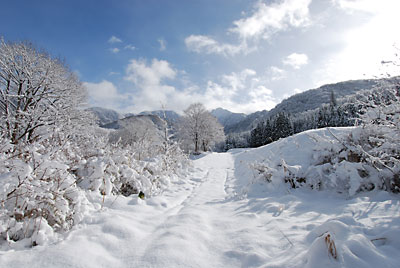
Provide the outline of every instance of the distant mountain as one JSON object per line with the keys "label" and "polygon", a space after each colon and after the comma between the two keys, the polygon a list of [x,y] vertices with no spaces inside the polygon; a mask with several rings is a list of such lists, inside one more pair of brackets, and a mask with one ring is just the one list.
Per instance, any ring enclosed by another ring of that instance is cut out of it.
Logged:
{"label": "distant mountain", "polygon": [[109,137],[111,142],[117,142],[121,137],[124,141],[129,140],[139,141],[145,139],[153,144],[162,144],[164,137],[164,133],[165,121],[161,119],[156,115],[134,115],[132,116],[126,117],[105,125],[101,127],[111,130]]}
{"label": "distant mountain", "polygon": [[97,119],[98,124],[101,126],[115,121],[121,118],[121,115],[117,112],[113,110],[99,107],[90,107],[92,108],[88,108],[87,111],[92,112],[95,116]]}
{"label": "distant mountain", "polygon": [[228,126],[224,129],[226,134],[246,132],[251,130],[256,126],[258,122],[262,121],[267,116],[268,112],[268,111],[264,110],[263,111],[259,111],[248,115],[240,121],[234,124]]}
{"label": "distant mountain", "polygon": [[129,127],[144,128],[148,127],[153,128],[157,128],[155,129],[162,130],[164,127],[164,122],[159,116],[155,115],[132,115],[115,121],[104,125],[101,127],[109,129],[115,129],[115,130]]}
{"label": "distant mountain", "polygon": [[246,118],[246,115],[242,113],[234,113],[222,108],[218,108],[211,111],[211,114],[216,117],[223,127],[226,128],[232,125],[234,125]]}
{"label": "distant mountain", "polygon": [[333,84],[324,85],[316,89],[312,89],[292,96],[284,100],[274,108],[268,113],[268,117],[272,117],[281,112],[293,114],[304,112],[308,110],[312,110],[320,107],[324,104],[329,104],[331,99],[332,91],[337,100],[338,99],[351,95],[352,95],[359,91],[371,89],[381,83],[383,79],[368,79],[364,80],[353,80],[341,82]]}
{"label": "distant mountain", "polygon": [[145,111],[140,113],[139,115],[156,115],[160,117],[162,119],[166,120],[169,125],[173,125],[177,123],[180,119],[181,116],[175,112],[170,110],[157,110],[155,111]]}

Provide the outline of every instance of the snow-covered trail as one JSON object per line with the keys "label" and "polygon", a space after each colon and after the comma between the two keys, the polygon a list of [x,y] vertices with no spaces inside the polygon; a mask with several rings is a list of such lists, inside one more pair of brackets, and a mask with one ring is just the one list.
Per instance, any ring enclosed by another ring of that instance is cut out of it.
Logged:
{"label": "snow-covered trail", "polygon": [[[106,199],[105,208],[90,215],[61,241],[53,244],[22,250],[0,252],[0,267],[196,267],[352,267],[398,267],[395,251],[400,250],[400,244],[397,240],[400,230],[390,229],[391,233],[386,234],[388,226],[400,226],[400,202],[386,193],[379,193],[374,197],[363,197],[347,200],[325,192],[314,192],[300,191],[291,193],[267,190],[265,185],[249,183],[252,177],[247,165],[257,160],[259,151],[238,150],[225,153],[205,155],[194,161],[193,170],[185,180],[173,182],[163,194],[143,201],[135,198]],[[336,237],[340,260],[330,258],[323,242],[319,237],[327,230]],[[379,244],[370,244],[376,238]]]}
{"label": "snow-covered trail", "polygon": [[[244,267],[259,266],[265,263],[266,252],[258,252],[260,247],[257,243],[262,239],[265,227],[258,221],[255,213],[241,212],[241,208],[245,202],[236,198],[233,191],[235,182],[234,171],[234,157],[229,153],[222,154],[211,154],[195,161],[195,165],[198,171],[194,173],[190,180],[195,182],[194,186],[183,201],[173,208],[147,238],[143,242],[143,246],[132,258],[132,267]],[[272,236],[264,237],[266,241],[271,240]]]}

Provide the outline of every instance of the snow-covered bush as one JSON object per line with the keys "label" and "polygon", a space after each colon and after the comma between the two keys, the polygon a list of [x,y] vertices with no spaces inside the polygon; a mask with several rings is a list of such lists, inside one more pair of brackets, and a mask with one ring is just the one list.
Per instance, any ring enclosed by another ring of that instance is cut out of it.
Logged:
{"label": "snow-covered bush", "polygon": [[290,188],[306,187],[317,190],[331,190],[352,196],[359,192],[379,189],[394,192],[400,192],[400,182],[399,178],[400,168],[398,144],[394,144],[392,139],[385,138],[387,130],[381,127],[374,130],[370,128],[356,127],[348,133],[338,131],[334,133],[333,129],[324,129],[297,134],[293,139],[299,139],[307,136],[312,145],[301,152],[309,154],[297,156],[306,158],[298,161],[291,159],[290,163],[284,159],[289,157],[285,154],[280,160],[254,163],[252,167],[256,173],[256,178],[276,186],[285,183]]}
{"label": "snow-covered bush", "polygon": [[188,162],[187,158],[177,145],[172,145],[163,153],[159,152],[158,156],[145,161],[137,160],[134,156],[135,147],[128,147],[122,148],[115,145],[109,145],[106,149],[98,154],[82,161],[76,170],[79,184],[82,188],[98,192],[103,196],[115,194],[121,194],[125,196],[138,193],[142,191],[148,196],[156,194],[163,190]]}
{"label": "snow-covered bush", "polygon": [[[0,211],[0,241],[16,241],[23,240],[30,245],[42,244],[50,237],[54,231],[64,231],[70,229],[75,223],[80,222],[90,206],[83,191],[76,184],[75,177],[69,171],[69,167],[66,163],[66,152],[59,147],[46,147],[47,143],[36,143],[14,150],[14,145],[3,140],[1,144],[2,148],[0,170],[0,200],[1,204]],[[62,146],[66,149],[70,145],[66,143]]]}
{"label": "snow-covered bush", "polygon": [[86,196],[85,190],[90,190],[104,197],[111,195],[122,195],[127,196],[143,192],[148,196],[158,194],[169,185],[170,181],[178,179],[178,175],[188,161],[186,156],[176,144],[172,143],[165,146],[165,151],[159,151],[158,156],[144,161],[136,160],[134,156],[135,147],[127,147],[123,148],[109,144],[106,133],[100,134],[98,129],[87,127],[86,132],[81,135],[74,133],[74,139],[69,140],[61,130],[45,136],[37,141],[23,146],[13,144],[8,140],[3,138],[0,143],[0,241],[8,242],[21,241],[26,245],[33,245],[42,244],[53,237],[55,232],[67,231],[75,224],[80,222],[85,214],[93,208]]}
{"label": "snow-covered bush", "polygon": [[156,129],[145,126],[128,125],[120,129],[116,130],[110,132],[109,137],[109,143],[114,145],[114,146],[127,148],[127,147],[131,148],[135,159],[140,160],[153,157],[158,155],[161,146],[160,137],[157,136]]}

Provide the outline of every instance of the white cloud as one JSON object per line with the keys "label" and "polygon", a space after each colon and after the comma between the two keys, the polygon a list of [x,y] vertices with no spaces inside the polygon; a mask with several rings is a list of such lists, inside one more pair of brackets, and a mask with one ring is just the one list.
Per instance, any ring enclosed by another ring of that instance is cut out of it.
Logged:
{"label": "white cloud", "polygon": [[97,106],[102,107],[113,109],[118,109],[119,106],[122,100],[126,99],[126,96],[118,92],[117,88],[115,86],[111,81],[104,80],[99,83],[92,83],[84,82],[83,84],[86,88],[88,92],[90,102],[93,106]]}
{"label": "white cloud", "polygon": [[269,70],[270,79],[273,81],[277,81],[285,78],[286,76],[286,72],[282,69],[279,68],[275,66],[271,66]]}
{"label": "white cloud", "polygon": [[163,39],[162,38],[158,39],[158,41],[160,46],[159,50],[161,51],[165,51],[166,49],[166,41]]}
{"label": "white cloud", "polygon": [[271,109],[277,104],[272,91],[263,85],[266,81],[266,77],[258,77],[256,71],[249,69],[245,69],[238,73],[234,72],[228,75],[221,76],[219,82],[212,81],[208,81],[206,91],[201,97],[202,102],[210,109],[221,107],[225,108],[231,111],[237,112],[250,113],[258,110]]}
{"label": "white cloud", "polygon": [[132,51],[136,49],[136,47],[130,44],[127,45],[123,48],[126,50],[132,50]]}
{"label": "white cloud", "polygon": [[[128,109],[131,111],[139,112],[145,110],[150,110],[159,109],[161,105],[165,105],[167,109],[172,109],[177,111],[181,111],[194,102],[202,102],[210,109],[219,107],[223,107],[239,111],[245,111],[239,109],[235,99],[249,87],[248,82],[250,78],[256,75],[255,71],[250,69],[245,69],[239,73],[233,73],[226,75],[220,76],[220,83],[212,81],[208,81],[204,91],[199,87],[190,83],[180,90],[169,84],[169,81],[173,82],[177,78],[181,79],[180,75],[185,73],[184,72],[176,70],[166,61],[154,59],[149,63],[144,60],[131,60],[126,70],[126,74],[125,79],[133,83],[137,91],[131,94],[132,104]],[[245,108],[254,111],[254,106]]]}
{"label": "white cloud", "polygon": [[126,74],[125,79],[134,83],[137,85],[159,85],[162,79],[174,79],[176,75],[176,70],[173,69],[168,62],[163,60],[153,59],[150,65],[148,66],[146,60],[131,60],[129,64],[126,69]]}
{"label": "white cloud", "polygon": [[253,77],[257,74],[254,70],[250,69],[244,69],[243,71],[238,74],[237,73],[233,73],[229,75],[223,75],[221,81],[225,84],[230,86],[232,92],[236,92],[241,89],[245,88],[248,76],[249,77]]}
{"label": "white cloud", "polygon": [[253,89],[249,92],[249,95],[254,98],[260,98],[269,97],[273,94],[272,90],[269,89],[264,86],[260,85],[259,86]]}
{"label": "white cloud", "polygon": [[238,43],[234,45],[228,43],[220,42],[211,37],[204,35],[190,35],[185,40],[185,44],[189,50],[199,53],[229,55],[234,55],[240,53],[249,53],[255,50],[257,46],[250,46],[248,41],[256,41],[260,39],[268,39],[273,35],[281,31],[284,31],[290,28],[296,28],[308,26],[310,22],[308,5],[309,6],[312,0],[284,0],[278,3],[267,3],[260,1],[255,5],[254,12],[251,16],[233,22],[234,26],[228,30],[228,33],[235,33],[238,38]]}
{"label": "white cloud", "polygon": [[171,100],[171,96],[175,94],[176,89],[172,86],[165,84],[165,80],[173,80],[177,74],[176,70],[172,68],[168,62],[163,60],[153,59],[150,65],[144,60],[131,60],[126,69],[126,74],[124,79],[133,83],[138,91],[134,93],[133,100],[133,107],[136,112],[146,110],[153,109],[167,103]]}
{"label": "white cloud", "polygon": [[207,36],[201,35],[191,35],[185,39],[185,43],[188,49],[195,52],[199,53],[214,54],[229,55],[233,55],[245,50],[247,46],[243,43],[239,45],[235,45],[220,43],[212,38]]}
{"label": "white cloud", "polygon": [[255,11],[252,16],[238,20],[233,22],[234,26],[230,31],[238,34],[243,39],[256,39],[260,38],[267,39],[277,32],[286,30],[291,27],[296,28],[306,26],[310,24],[309,12],[308,8],[312,0],[284,0],[277,3],[272,3],[268,4],[261,1],[256,4]]}
{"label": "white cloud", "polygon": [[283,60],[283,64],[286,65],[288,65],[295,69],[299,69],[304,65],[308,64],[308,57],[306,54],[300,53],[293,53],[289,55]]}
{"label": "white cloud", "polygon": [[[133,59],[129,63],[126,68],[124,79],[128,84],[124,85],[125,90],[123,95],[112,82],[104,80],[99,83],[84,83],[89,93],[91,105],[114,109],[123,112],[138,112],[159,109],[164,105],[166,109],[171,109],[177,111],[182,111],[194,102],[203,102],[208,109],[222,107],[237,112],[242,112],[249,113],[258,110],[273,108],[276,104],[272,91],[263,85],[265,81],[265,77],[258,77],[256,72],[251,69],[244,69],[239,72],[234,72],[221,76],[215,81],[208,80],[204,88],[190,83],[185,76],[185,72],[177,70],[167,61],[155,59],[151,61]],[[175,85],[181,85],[180,89]]]}
{"label": "white cloud", "polygon": [[108,43],[114,44],[115,43],[120,43],[123,41],[115,36],[111,36],[108,41]]}
{"label": "white cloud", "polygon": [[118,48],[110,48],[110,51],[115,54],[119,53],[120,51],[120,49]]}

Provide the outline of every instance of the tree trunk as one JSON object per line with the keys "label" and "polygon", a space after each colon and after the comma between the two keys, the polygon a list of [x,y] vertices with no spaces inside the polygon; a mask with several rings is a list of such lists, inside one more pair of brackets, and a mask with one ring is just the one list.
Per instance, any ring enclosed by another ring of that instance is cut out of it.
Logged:
{"label": "tree trunk", "polygon": [[195,153],[198,153],[198,134],[196,131],[195,136]]}

